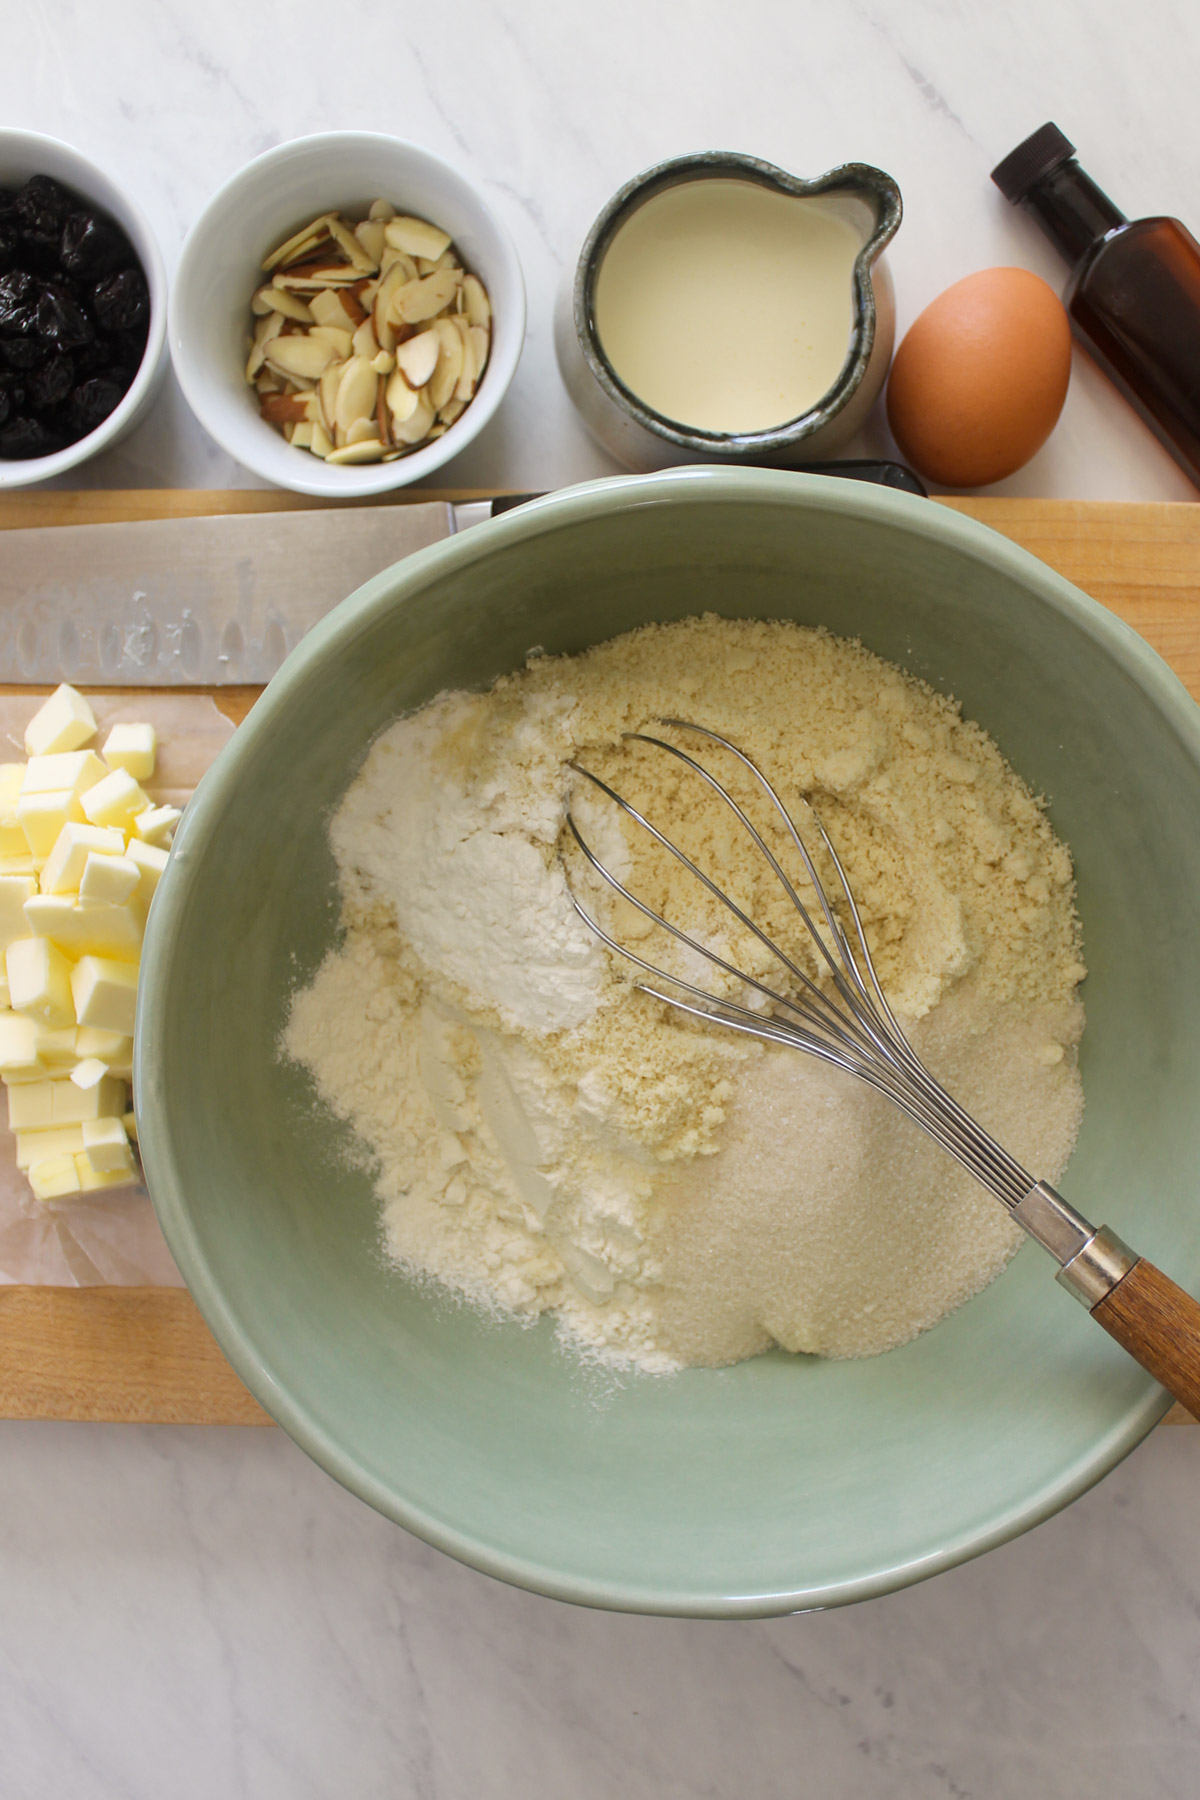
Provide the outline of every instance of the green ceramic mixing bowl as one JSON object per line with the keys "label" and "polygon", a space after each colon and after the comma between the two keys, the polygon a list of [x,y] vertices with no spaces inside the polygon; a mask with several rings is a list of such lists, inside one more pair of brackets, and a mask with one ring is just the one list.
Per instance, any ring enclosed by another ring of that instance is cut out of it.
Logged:
{"label": "green ceramic mixing bowl", "polygon": [[215,1336],[256,1398],[325,1469],[380,1511],[470,1565],[548,1595],[619,1609],[724,1617],[781,1613],[875,1596],[949,1567],[1041,1521],[1108,1471],[1161,1417],[1167,1398],[1053,1281],[1053,1263],[1031,1244],[994,1286],[913,1344],[869,1361],[827,1362],[775,1352],[726,1370],[603,1379],[558,1347],[552,1327],[495,1324],[398,1276],[382,1260],[370,1181],[347,1168],[344,1133],[275,1048],[291,991],[311,975],[338,933],[338,905],[325,824],[380,727],[449,686],[483,686],[534,647],[572,652],[641,623],[700,613],[789,618],[847,633],[958,699],[1038,792],[1075,856],[1090,973],[1082,1064],[1088,1110],[1064,1191],[1188,1287],[1200,1278],[1200,931],[1200,714],[1170,671],[1131,630],[1020,549],[935,503],[854,484],[782,473],[707,469],[598,482],[553,496],[408,559],[355,593],[301,644],[198,789],[150,919],[140,991],[138,1113],[147,1177],[170,1246]]}

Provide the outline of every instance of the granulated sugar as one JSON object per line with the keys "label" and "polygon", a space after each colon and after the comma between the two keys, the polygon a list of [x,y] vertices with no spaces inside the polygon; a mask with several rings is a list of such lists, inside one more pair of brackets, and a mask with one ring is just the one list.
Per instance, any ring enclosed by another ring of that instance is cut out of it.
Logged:
{"label": "granulated sugar", "polygon": [[[294,1002],[284,1045],[372,1152],[388,1247],[401,1266],[433,1276],[482,1305],[528,1318],[550,1309],[577,1343],[650,1369],[731,1362],[774,1344],[834,1356],[867,1356],[913,1337],[995,1278],[1021,1239],[1005,1212],[879,1096],[809,1058],[691,1022],[634,988],[631,966],[609,956],[574,912],[559,852],[568,794],[601,852],[646,901],[756,974],[777,976],[768,957],[673,863],[577,788],[567,764],[578,756],[664,826],[815,976],[817,959],[751,842],[670,758],[622,740],[662,716],[692,716],[743,746],[784,793],[810,798],[835,842],[859,904],[886,993],[934,1073],[1040,1178],[1059,1179],[1083,1109],[1076,1062],[1082,974],[1069,854],[990,739],[947,701],[856,645],[789,625],[704,619],[627,634],[576,659],[540,659],[483,695],[447,695],[380,737],[330,827],[343,889],[345,940]],[[616,935],[666,967],[678,953],[620,901],[605,914]]]}

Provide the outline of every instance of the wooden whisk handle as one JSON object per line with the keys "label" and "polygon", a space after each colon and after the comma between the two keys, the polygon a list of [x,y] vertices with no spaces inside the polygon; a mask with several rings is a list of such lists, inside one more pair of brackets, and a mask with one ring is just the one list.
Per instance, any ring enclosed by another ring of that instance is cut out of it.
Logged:
{"label": "wooden whisk handle", "polygon": [[1152,1263],[1142,1257],[1091,1310],[1091,1316],[1193,1415],[1200,1419],[1200,1303],[1173,1282]]}

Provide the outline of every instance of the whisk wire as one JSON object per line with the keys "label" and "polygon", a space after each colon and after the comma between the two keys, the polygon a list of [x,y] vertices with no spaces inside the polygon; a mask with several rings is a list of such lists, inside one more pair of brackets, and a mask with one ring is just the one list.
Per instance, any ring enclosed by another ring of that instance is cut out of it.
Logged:
{"label": "whisk wire", "polygon": [[631,732],[626,737],[667,752],[700,777],[737,818],[771,868],[822,957],[843,1007],[839,1006],[701,867],[611,785],[577,761],[570,764],[668,852],[765,947],[800,985],[799,996],[784,995],[714,951],[651,908],[613,874],[591,848],[570,811],[565,822],[588,864],[614,892],[681,944],[801,1022],[761,1012],[711,992],[646,960],[607,932],[572,892],[575,910],[604,944],[670,989],[638,983],[646,993],[676,1009],[731,1030],[801,1050],[847,1072],[890,1100],[1006,1205],[1016,1207],[1034,1184],[1030,1175],[937,1083],[908,1043],[878,980],[861,916],[837,851],[815,810],[805,802],[807,813],[832,864],[857,944],[845,930],[792,815],[769,780],[746,753],[712,730],[683,720],[666,719],[667,727],[694,732],[732,754],[758,785],[778,815],[801,860],[835,951],[835,957],[788,875],[750,817],[719,779],[686,751],[649,733]]}

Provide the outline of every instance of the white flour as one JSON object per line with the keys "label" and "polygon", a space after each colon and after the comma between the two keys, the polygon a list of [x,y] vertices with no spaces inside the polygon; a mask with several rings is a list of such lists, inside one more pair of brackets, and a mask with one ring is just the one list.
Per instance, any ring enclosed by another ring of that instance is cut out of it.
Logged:
{"label": "white flour", "polygon": [[[1074,1057],[1083,1017],[1074,989],[1082,976],[1068,855],[989,739],[945,701],[853,645],[796,627],[706,620],[631,634],[575,659],[540,660],[483,696],[449,695],[381,736],[330,827],[343,885],[346,940],[294,1002],[284,1048],[313,1072],[321,1096],[370,1146],[391,1254],[483,1304],[529,1318],[551,1308],[576,1341],[651,1369],[730,1362],[775,1344],[837,1356],[871,1354],[911,1338],[992,1280],[1020,1240],[1005,1212],[882,1099],[810,1059],[690,1023],[640,992],[574,913],[558,853],[572,756],[582,757],[673,830],[798,957],[809,957],[745,839],[681,784],[669,760],[622,746],[621,733],[668,713],[690,712],[744,745],[786,790],[811,794],[844,859],[888,993],[934,1071],[1040,1177],[1057,1180],[1071,1150],[1083,1102]],[[606,809],[584,805],[589,836],[638,892],[708,942],[729,924]],[[671,956],[624,905],[616,934],[660,962]]]}

